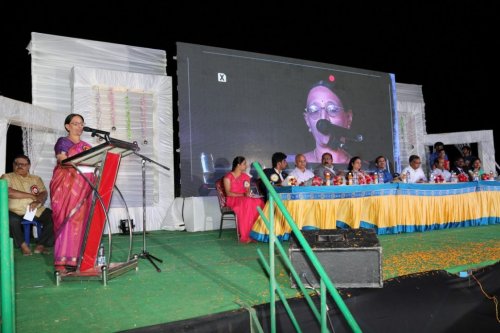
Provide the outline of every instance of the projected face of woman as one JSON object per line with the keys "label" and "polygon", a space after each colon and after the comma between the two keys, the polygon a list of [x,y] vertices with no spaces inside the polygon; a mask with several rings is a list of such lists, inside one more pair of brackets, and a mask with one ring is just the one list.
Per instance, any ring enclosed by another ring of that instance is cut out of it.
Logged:
{"label": "projected face of woman", "polygon": [[326,135],[319,132],[316,126],[317,122],[321,119],[325,119],[335,125],[346,128],[350,128],[352,120],[352,111],[350,110],[346,112],[341,101],[337,95],[332,92],[329,88],[322,86],[316,86],[310,90],[308,95],[304,117],[309,130],[313,135],[316,142],[316,146],[326,148],[330,139],[330,135]]}

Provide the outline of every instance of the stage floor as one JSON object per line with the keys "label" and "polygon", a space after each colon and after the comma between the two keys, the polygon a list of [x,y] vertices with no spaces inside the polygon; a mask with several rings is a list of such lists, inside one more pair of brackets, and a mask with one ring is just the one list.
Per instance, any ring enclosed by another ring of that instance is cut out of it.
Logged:
{"label": "stage floor", "polygon": [[[100,281],[68,281],[56,286],[52,268],[52,255],[23,256],[19,250],[15,251],[16,327],[19,332],[81,332],[113,332],[166,323],[240,309],[242,304],[253,306],[269,302],[268,278],[258,263],[257,247],[267,254],[268,244],[262,243],[238,244],[235,229],[225,229],[220,240],[217,231],[198,232],[154,231],[146,234],[146,250],[164,261],[159,265],[162,270],[159,274],[147,260],[139,259],[138,271],[133,270],[108,281],[108,286],[104,287]],[[478,267],[492,264],[500,260],[500,225],[485,226],[403,234],[378,236],[382,247],[383,263],[382,267],[384,280],[414,273],[445,269],[457,266]],[[300,296],[296,289],[291,289],[288,274],[281,261],[277,260],[278,281],[288,298]],[[129,237],[114,234],[113,263],[125,260]],[[133,241],[133,253],[139,253],[143,248],[142,234],[136,234]],[[285,242],[285,248],[288,249],[289,242]]]}

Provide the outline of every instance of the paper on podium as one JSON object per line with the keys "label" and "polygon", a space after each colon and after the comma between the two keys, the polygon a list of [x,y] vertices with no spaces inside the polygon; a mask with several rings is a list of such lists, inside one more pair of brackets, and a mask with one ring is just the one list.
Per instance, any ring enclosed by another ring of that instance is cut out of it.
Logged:
{"label": "paper on podium", "polygon": [[37,208],[33,209],[35,210],[30,211],[30,205],[28,205],[26,211],[25,216],[24,214],[23,219],[30,221],[33,221],[34,218],[37,210]]}

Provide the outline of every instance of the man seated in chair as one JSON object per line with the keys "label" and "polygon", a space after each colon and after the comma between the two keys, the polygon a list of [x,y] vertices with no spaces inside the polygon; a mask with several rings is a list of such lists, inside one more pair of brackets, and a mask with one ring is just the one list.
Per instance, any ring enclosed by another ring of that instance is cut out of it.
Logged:
{"label": "man seated in chair", "polygon": [[30,247],[25,243],[21,222],[28,208],[31,211],[36,210],[34,219],[42,224],[43,228],[42,234],[38,236],[38,243],[34,251],[36,253],[48,253],[45,247],[52,247],[54,243],[52,212],[49,208],[44,207],[43,205],[47,198],[48,194],[41,178],[35,175],[29,174],[30,164],[30,159],[24,155],[19,155],[14,158],[13,167],[13,172],[2,175],[1,178],[7,180],[8,184],[9,212],[9,219],[10,233],[14,240],[15,246],[20,247],[23,254],[28,255],[32,254]]}
{"label": "man seated in chair", "polygon": [[[288,165],[287,160],[287,155],[281,152],[275,152],[272,156],[272,168],[265,168],[263,171],[268,179],[272,185],[280,186],[282,181],[289,175],[285,171]],[[259,184],[260,187],[259,192],[267,199],[267,190],[262,180]]]}
{"label": "man seated in chair", "polygon": [[[393,177],[391,173],[389,171],[387,167],[387,162],[384,156],[381,155],[376,158],[374,162],[375,162],[375,168],[374,172],[378,174],[382,173],[383,177],[383,183],[389,183],[393,181]],[[379,177],[379,184],[381,179]]]}

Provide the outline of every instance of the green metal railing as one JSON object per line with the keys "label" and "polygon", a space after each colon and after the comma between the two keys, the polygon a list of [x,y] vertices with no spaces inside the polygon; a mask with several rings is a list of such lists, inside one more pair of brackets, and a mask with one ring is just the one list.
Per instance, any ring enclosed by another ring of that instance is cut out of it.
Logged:
{"label": "green metal railing", "polygon": [[[326,299],[327,297],[326,289],[333,298],[353,332],[362,332],[360,328],[314,253],[271,184],[267,178],[258,162],[254,162],[253,165],[267,189],[269,196],[269,220],[260,208],[258,208],[259,213],[269,231],[269,265],[260,249],[257,250],[262,264],[269,276],[270,280],[270,298],[271,332],[276,333],[276,293],[279,296],[297,332],[301,332],[299,325],[288,303],[284,294],[279,286],[276,282],[275,269],[275,248],[277,248],[311,309],[316,318],[320,322],[321,328],[321,332],[328,332],[327,323]],[[274,208],[275,204],[280,210],[291,228],[293,233],[320,277],[320,312],[317,308],[307,291],[288,257],[286,252],[280,242],[276,242],[276,238],[274,224]]]}
{"label": "green metal railing", "polygon": [[0,263],[0,269],[1,275],[0,280],[1,296],[1,310],[2,332],[6,333],[15,332],[15,301],[14,292],[15,294],[14,273],[13,246],[13,241],[9,236],[8,196],[8,184],[6,180],[0,178]]}

